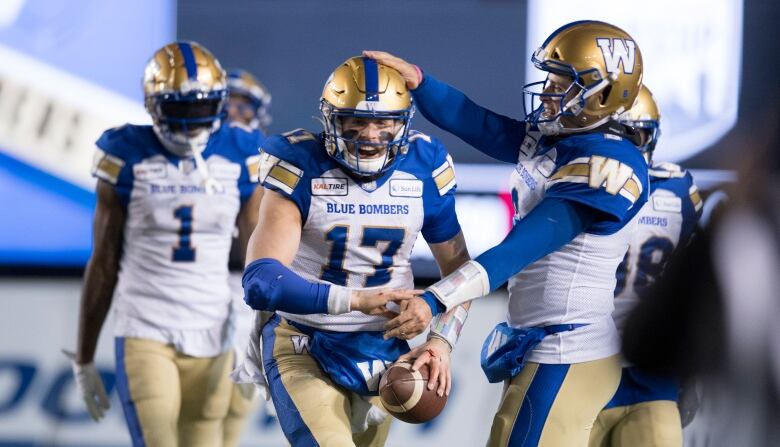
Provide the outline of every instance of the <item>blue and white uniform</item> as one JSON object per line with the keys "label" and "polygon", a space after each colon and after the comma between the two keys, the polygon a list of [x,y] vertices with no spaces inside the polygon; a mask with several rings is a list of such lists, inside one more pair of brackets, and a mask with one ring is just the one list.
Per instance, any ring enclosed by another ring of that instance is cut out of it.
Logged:
{"label": "blue and white uniform", "polygon": [[[615,309],[612,315],[621,334],[629,315],[651,286],[661,275],[665,265],[675,250],[687,243],[701,215],[702,203],[698,190],[690,174],[673,163],[656,163],[650,169],[650,198],[634,219],[637,226],[632,236],[629,248],[617,271],[617,285],[615,289]],[[681,446],[683,441],[677,402],[679,391],[679,382],[673,377],[657,375],[624,363],[619,387],[615,394],[598,417],[591,434],[590,447],[607,447],[613,445],[658,446]]]}
{"label": "blue and white uniform", "polygon": [[[501,352],[498,348],[515,345],[526,348],[519,335],[524,330],[557,328],[526,352],[527,363],[504,368],[505,362],[498,362],[506,377],[505,393],[493,423],[488,446],[575,445],[586,443],[590,426],[617,387],[620,373],[618,332],[612,319],[615,272],[626,252],[635,224],[632,220],[647,200],[648,188],[647,164],[636,146],[638,142],[630,129],[612,121],[587,132],[545,137],[528,123],[503,116],[479,106],[455,89],[426,74],[418,88],[412,91],[417,107],[427,119],[495,159],[517,164],[510,181],[516,213],[515,226],[503,242],[474,259],[483,270],[493,291],[509,279],[508,327],[498,327],[486,342],[486,354]],[[500,371],[491,378],[503,377]]]}
{"label": "blue and white uniform", "polygon": [[[408,151],[386,172],[370,183],[357,181],[326,153],[321,136],[301,129],[270,138],[263,145],[260,176],[265,187],[284,196],[296,205],[302,217],[302,230],[299,248],[291,267],[293,272],[311,283],[344,286],[354,289],[387,288],[411,289],[414,285],[409,256],[419,234],[430,244],[448,241],[460,232],[454,201],[456,184],[452,160],[439,140],[414,131],[410,133]],[[264,326],[262,343],[264,370],[283,430],[292,445],[352,445],[351,432],[343,408],[355,409],[359,402],[344,403],[352,396],[376,396],[380,375],[399,356],[409,350],[408,343],[399,339],[383,340],[385,317],[353,312],[338,314],[315,313],[299,314],[277,310],[277,316]],[[248,296],[254,294],[248,284],[247,272],[244,279]]]}
{"label": "blue and white uniform", "polygon": [[230,346],[225,329],[230,309],[227,260],[237,215],[243,202],[249,198],[257,185],[258,149],[260,142],[258,136],[235,126],[224,125],[212,135],[202,154],[211,177],[218,182],[219,187],[215,194],[208,194],[203,185],[204,178],[197,169],[193,158],[180,158],[167,151],[158,140],[151,126],[126,125],[105,132],[99,139],[92,175],[112,185],[126,209],[123,249],[118,280],[113,301],[116,336],[149,339],[174,346],[178,352],[197,357],[211,357],[226,351]]}

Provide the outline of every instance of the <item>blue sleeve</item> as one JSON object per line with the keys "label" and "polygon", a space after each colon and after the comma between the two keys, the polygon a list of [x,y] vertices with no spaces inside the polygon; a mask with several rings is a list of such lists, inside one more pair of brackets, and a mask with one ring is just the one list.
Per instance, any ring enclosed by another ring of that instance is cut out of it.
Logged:
{"label": "blue sleeve", "polygon": [[517,222],[503,241],[475,259],[488,273],[491,291],[496,289],[531,263],[559,249],[585,230],[596,216],[592,209],[569,201],[557,198],[545,198],[526,216]]}
{"label": "blue sleeve", "polygon": [[476,104],[461,92],[429,75],[425,75],[422,82],[412,93],[418,110],[433,124],[457,136],[470,145],[492,158],[513,164],[517,161],[519,149],[525,137],[525,123],[493,112]]}
{"label": "blue sleeve", "polygon": [[684,177],[666,181],[664,186],[674,192],[681,200],[681,207],[682,223],[681,230],[677,247],[681,248],[686,246],[697,225],[702,213],[702,207],[698,189],[695,185],[692,176],[690,172],[686,172]]}
{"label": "blue sleeve", "polygon": [[220,132],[211,138],[219,138],[218,144],[223,146],[221,154],[227,156],[235,163],[239,164],[241,169],[237,184],[240,200],[242,205],[251,197],[258,185],[258,175],[260,155],[259,150],[265,137],[258,131],[236,122],[231,122],[224,125]]}
{"label": "blue sleeve", "polygon": [[293,202],[301,212],[302,222],[306,222],[311,199],[309,179],[304,171],[305,163],[301,158],[307,156],[308,152],[289,144],[285,136],[275,135],[266,139],[262,145],[262,153],[267,155],[261,162],[269,165],[260,169],[264,171],[261,181],[264,187],[277,192]]}
{"label": "blue sleeve", "polygon": [[452,161],[441,143],[437,140],[433,140],[436,145],[436,153],[431,177],[424,182],[423,193],[424,220],[421,232],[427,243],[434,244],[448,241],[457,235],[461,230],[455,207],[455,194],[457,187],[454,168]]}
{"label": "blue sleeve", "polygon": [[330,285],[321,283],[314,283],[307,281],[275,259],[265,258],[253,261],[245,268],[242,280],[245,295],[244,299],[247,305],[256,310],[275,311],[281,311],[299,314],[309,314],[328,313],[328,297]]}
{"label": "blue sleeve", "polygon": [[[647,166],[639,151],[632,145],[625,141],[618,145],[604,142],[596,147],[585,145],[580,138],[575,147],[567,147],[569,143],[563,142],[558,144],[559,150],[569,154],[568,158],[558,167],[546,184],[545,198],[557,198],[584,205],[596,211],[596,218],[586,230],[589,233],[603,235],[613,234],[622,228],[639,210],[646,201],[649,187]],[[590,143],[603,137],[596,135],[589,137]]]}
{"label": "blue sleeve", "polygon": [[[580,234],[595,218],[593,210],[580,204],[557,198],[545,198],[526,216],[517,222],[502,242],[480,255],[475,259],[487,272],[491,291],[495,290],[524,268],[535,261],[559,249]],[[431,292],[425,292],[422,297],[430,306],[434,315],[446,310]]]}
{"label": "blue sleeve", "polygon": [[133,146],[129,138],[129,126],[123,126],[105,131],[96,142],[99,151],[93,162],[92,172],[93,176],[112,185],[125,208],[129,201],[134,181],[133,164],[138,157],[133,151]]}

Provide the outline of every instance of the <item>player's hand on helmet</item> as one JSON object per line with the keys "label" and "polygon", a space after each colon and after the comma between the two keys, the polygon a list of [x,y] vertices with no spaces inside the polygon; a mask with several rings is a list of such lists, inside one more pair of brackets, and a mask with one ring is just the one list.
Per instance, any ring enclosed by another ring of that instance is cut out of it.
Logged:
{"label": "player's hand on helmet", "polygon": [[411,90],[417,88],[422,81],[422,72],[419,67],[389,53],[382,51],[374,51],[364,50],[363,55],[372,59],[378,63],[395,69],[400,73],[406,82],[407,87]]}
{"label": "player's hand on helmet", "polygon": [[428,389],[432,390],[436,389],[438,396],[449,395],[452,381],[451,378],[450,355],[451,349],[449,344],[441,338],[435,337],[431,337],[427,342],[411,350],[410,352],[399,357],[398,361],[406,361],[412,363],[412,370],[416,371],[424,364],[428,364],[430,373],[428,383]]}
{"label": "player's hand on helmet", "polygon": [[395,318],[398,314],[390,310],[386,307],[388,302],[395,302],[402,303],[416,297],[424,292],[419,290],[372,289],[374,290],[356,290],[352,291],[350,306],[350,310],[355,311],[359,311],[369,315],[379,315],[388,318]]}
{"label": "player's hand on helmet", "polygon": [[421,298],[416,296],[413,298],[399,302],[400,312],[395,317],[385,324],[385,339],[395,337],[407,340],[415,337],[427,329],[433,316],[429,305]]}
{"label": "player's hand on helmet", "polygon": [[110,405],[103,382],[98,371],[93,363],[79,364],[73,359],[72,364],[73,374],[79,391],[87,407],[89,413],[93,420],[97,422],[103,418]]}

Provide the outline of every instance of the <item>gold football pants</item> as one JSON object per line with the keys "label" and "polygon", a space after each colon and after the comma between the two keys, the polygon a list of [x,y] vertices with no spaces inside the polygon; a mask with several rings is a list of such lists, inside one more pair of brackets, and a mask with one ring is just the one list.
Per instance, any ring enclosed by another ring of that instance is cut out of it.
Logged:
{"label": "gold football pants", "polygon": [[[277,316],[267,323],[263,330],[263,349],[264,367],[277,415],[284,434],[293,447],[299,447],[317,445],[323,447],[348,447],[360,446],[382,447],[386,441],[392,417],[388,416],[380,425],[370,427],[365,432],[353,434],[349,418],[351,408],[349,393],[332,382],[308,351],[308,337]],[[378,397],[371,402],[381,407]]]}
{"label": "gold football pants", "polygon": [[227,352],[215,357],[200,358],[188,356],[178,352],[170,345],[146,339],[117,337],[115,341],[117,385],[131,437],[134,446],[162,447],[191,446],[213,447],[222,445],[222,422],[228,411],[232,388],[229,375],[233,352]]}
{"label": "gold football pants", "polygon": [[679,412],[676,402],[667,400],[658,400],[611,408],[601,411],[591,433],[589,447],[681,447],[683,443],[682,429]]}
{"label": "gold football pants", "polygon": [[587,447],[591,429],[599,413],[612,397],[619,385],[621,370],[618,355],[603,359],[575,364],[549,364],[527,363],[520,373],[506,383],[499,409],[494,418],[488,443],[488,447],[529,447],[534,446],[557,447]]}

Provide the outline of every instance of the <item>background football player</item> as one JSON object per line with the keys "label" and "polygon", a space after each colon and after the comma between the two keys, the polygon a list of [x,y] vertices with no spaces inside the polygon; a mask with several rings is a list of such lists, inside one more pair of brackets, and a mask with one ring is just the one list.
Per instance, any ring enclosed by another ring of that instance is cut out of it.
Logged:
{"label": "background football player", "polygon": [[228,119],[233,122],[239,122],[251,128],[256,129],[266,134],[272,119],[270,113],[271,95],[267,88],[251,73],[242,69],[232,69],[227,72],[228,99],[227,106]]}
{"label": "background football player", "polygon": [[195,42],[175,42],[156,51],[146,66],[143,81],[146,107],[153,120],[153,126],[127,125],[106,131],[98,140],[93,173],[98,179],[94,221],[93,252],[86,270],[81,305],[77,351],[73,366],[76,379],[92,418],[99,421],[108,407],[103,385],[92,361],[103,321],[113,301],[117,387],[134,445],[165,446],[213,446],[222,444],[221,423],[227,412],[232,388],[228,375],[232,363],[231,342],[225,337],[230,305],[227,263],[233,229],[237,223],[245,241],[256,223],[258,205],[257,170],[257,136],[238,127],[222,125],[227,90],[225,74],[215,56]]}
{"label": "background football player", "polygon": [[[244,126],[257,134],[260,141],[265,139],[267,127],[271,122],[270,108],[271,96],[268,90],[255,76],[243,69],[232,69],[227,71],[227,86],[228,94],[226,108],[228,121]],[[239,233],[235,232],[231,249],[229,266],[231,272],[230,279],[231,295],[233,299],[231,309],[231,331],[234,335],[234,367],[242,363],[246,352],[253,320],[253,311],[243,303],[243,291],[241,280],[245,257],[246,241],[239,238]],[[255,387],[252,383],[234,384],[228,413],[223,423],[224,445],[237,445],[248,415],[254,407]],[[262,194],[261,187],[257,193]]]}
{"label": "background football player", "polygon": [[[266,190],[257,228],[249,245],[244,281],[245,299],[252,308],[277,312],[262,330],[262,361],[282,429],[292,446],[384,445],[390,418],[367,402],[378,404],[377,389],[381,372],[410,348],[405,340],[382,337],[388,313],[385,307],[372,316],[359,312],[391,298],[409,299],[413,293],[387,293],[384,288],[410,289],[414,285],[409,256],[419,233],[423,235],[445,275],[469,259],[454,207],[455,179],[451,158],[438,140],[409,128],[413,110],[410,94],[400,73],[366,58],[355,57],[346,61],[331,74],[322,92],[321,109],[325,131],[318,135],[301,129],[271,137],[264,143],[261,173]],[[432,381],[440,395],[449,390],[449,344],[434,336],[425,345],[431,352]],[[426,302],[401,303],[408,316],[427,309]],[[419,333],[429,323],[413,316],[407,325]]]}
{"label": "background football player", "polygon": [[511,190],[516,209],[515,224],[506,239],[433,286],[423,296],[434,314],[490,292],[510,279],[508,322],[499,324],[484,343],[482,365],[490,381],[505,381],[504,395],[494,419],[488,444],[492,446],[586,446],[595,418],[617,389],[620,377],[619,338],[612,316],[616,268],[624,257],[635,225],[629,224],[647,199],[647,165],[637,147],[640,142],[634,130],[617,122],[615,118],[633,104],[642,83],[642,55],[634,40],[625,31],[604,22],[584,21],[567,24],[552,33],[531,58],[537,68],[547,73],[546,80],[524,86],[531,107],[522,121],[499,115],[475,104],[462,93],[398,58],[383,52],[365,52],[378,61],[401,71],[422,114],[436,125],[456,135],[485,154],[502,161],[517,164],[511,178]]}
{"label": "background football player", "polygon": [[[633,107],[621,116],[620,121],[639,130],[642,138],[641,150],[651,165],[649,200],[635,218],[637,226],[624,259],[617,271],[617,285],[615,291],[615,308],[613,315],[617,328],[621,333],[629,314],[662,272],[664,266],[676,248],[685,246],[693,231],[701,214],[702,201],[691,175],[673,163],[652,161],[653,152],[660,136],[659,124],[661,115],[648,87],[643,86]],[[651,373],[635,367],[623,367],[619,389],[599,416],[591,433],[590,446],[682,446],[683,440],[680,416],[677,406],[679,387],[677,380]]]}

